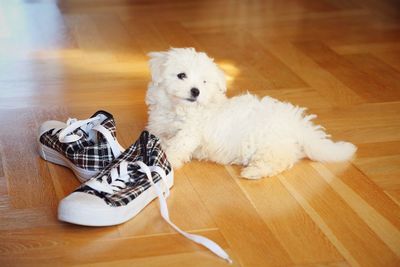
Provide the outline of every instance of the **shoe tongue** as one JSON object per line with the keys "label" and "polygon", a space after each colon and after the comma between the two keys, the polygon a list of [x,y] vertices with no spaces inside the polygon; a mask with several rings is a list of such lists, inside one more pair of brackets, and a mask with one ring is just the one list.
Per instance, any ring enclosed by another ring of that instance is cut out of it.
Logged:
{"label": "shoe tongue", "polygon": [[102,118],[103,116],[104,120],[108,118],[113,119],[113,115],[109,113],[108,112],[103,110],[100,110],[96,112],[90,117],[93,118],[99,115],[103,115]]}
{"label": "shoe tongue", "polygon": [[[90,117],[92,118],[100,115],[102,119],[100,123],[100,125],[104,126],[106,129],[110,131],[114,138],[116,138],[116,126],[115,121],[113,117],[113,115],[108,112],[103,110],[99,110]],[[104,137],[100,134],[98,136],[98,141],[100,142],[105,141]]]}
{"label": "shoe tongue", "polygon": [[151,166],[158,165],[162,162],[167,161],[166,156],[161,147],[160,140],[155,136],[151,134],[147,131],[143,131],[137,141],[130,148],[134,151],[133,155],[134,161],[138,160],[142,161],[147,165]]}

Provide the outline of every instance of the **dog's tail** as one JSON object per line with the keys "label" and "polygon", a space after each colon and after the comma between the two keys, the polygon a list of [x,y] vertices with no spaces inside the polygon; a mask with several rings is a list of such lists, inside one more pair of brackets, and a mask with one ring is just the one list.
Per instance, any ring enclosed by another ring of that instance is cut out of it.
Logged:
{"label": "dog's tail", "polygon": [[[328,138],[331,137],[325,133],[322,127],[313,125],[308,128],[308,133],[303,136],[303,150],[307,157],[314,161],[325,162],[338,162],[350,160],[353,156],[357,149],[357,147],[351,143],[343,141],[335,142]],[[314,118],[315,116],[311,114],[310,118]]]}
{"label": "dog's tail", "polygon": [[346,161],[352,158],[357,149],[352,143],[340,141],[341,142],[334,142],[331,140],[326,138],[326,139],[309,140],[305,142],[304,146],[303,146],[305,154],[307,155],[307,157],[315,161],[326,162],[335,162]]}

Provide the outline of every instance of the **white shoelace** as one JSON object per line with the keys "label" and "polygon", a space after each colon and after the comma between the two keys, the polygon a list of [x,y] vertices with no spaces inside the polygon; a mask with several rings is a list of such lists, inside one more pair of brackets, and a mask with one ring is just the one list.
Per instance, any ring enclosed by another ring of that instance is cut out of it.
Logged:
{"label": "white shoelace", "polygon": [[[59,141],[62,143],[69,143],[77,141],[83,137],[81,130],[76,133],[72,134],[75,130],[79,128],[88,134],[90,140],[95,140],[95,131],[99,132],[103,135],[110,146],[114,157],[118,157],[121,153],[121,152],[125,150],[105,127],[99,124],[99,122],[102,118],[99,116],[97,116],[92,118],[84,120],[80,120],[69,118],[66,123],[68,126],[60,131],[59,136]],[[52,133],[54,134],[62,128],[55,128]]]}
{"label": "white shoelace", "polygon": [[[205,237],[198,235],[189,233],[182,230],[173,223],[170,219],[166,199],[169,195],[169,189],[165,172],[160,166],[148,166],[144,163],[138,160],[136,163],[141,168],[138,170],[145,174],[153,187],[158,197],[160,205],[160,213],[164,220],[176,231],[192,241],[205,247],[218,256],[230,263],[232,263],[232,261],[227,253],[217,244],[213,241]],[[107,176],[103,176],[101,181],[93,179],[86,183],[87,185],[96,190],[112,194],[126,187],[125,183],[129,181],[128,169],[127,171],[128,164],[126,161],[122,161],[119,166],[119,175],[117,169],[115,168],[111,170],[111,183],[107,183]],[[163,182],[164,187],[164,191],[156,184],[155,184],[151,174],[153,171],[159,174]]]}

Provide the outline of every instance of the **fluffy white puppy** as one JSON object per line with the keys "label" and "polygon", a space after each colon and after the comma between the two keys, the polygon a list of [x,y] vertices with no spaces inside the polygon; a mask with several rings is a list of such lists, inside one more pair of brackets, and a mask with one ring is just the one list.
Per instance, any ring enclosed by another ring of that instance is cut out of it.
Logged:
{"label": "fluffy white puppy", "polygon": [[175,168],[179,168],[182,164],[192,159],[209,160],[223,164],[240,164],[245,166],[241,173],[244,178],[254,179],[275,175],[289,168],[300,159],[307,157],[313,160],[326,162],[350,160],[357,148],[352,144],[347,142],[332,142],[321,126],[314,125],[311,120],[317,116],[304,114],[305,109],[267,97],[260,99],[253,95],[247,94],[229,98],[225,97],[226,85],[224,74],[214,62],[204,53],[197,52],[192,48],[175,48],[165,52],[154,52],[149,54],[152,80],[149,85],[146,100],[149,110],[148,130],[159,137],[170,161]]}

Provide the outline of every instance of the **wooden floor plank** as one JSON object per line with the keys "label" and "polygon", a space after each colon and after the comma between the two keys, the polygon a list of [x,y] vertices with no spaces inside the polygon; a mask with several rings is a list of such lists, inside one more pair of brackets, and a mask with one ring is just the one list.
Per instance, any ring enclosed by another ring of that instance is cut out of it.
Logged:
{"label": "wooden floor plank", "polygon": [[337,53],[342,55],[355,54],[374,54],[382,52],[392,52],[399,51],[400,49],[400,43],[396,42],[390,42],[388,43],[368,43],[364,44],[364,43],[359,44],[347,45],[337,46],[333,46],[332,49]]}
{"label": "wooden floor plank", "polygon": [[[9,242],[2,242],[1,258],[0,262],[9,265],[27,265],[32,262],[32,258],[36,259],[37,264],[45,265],[49,265],[55,262],[60,265],[67,266],[73,263],[88,263],[105,262],[115,259],[121,260],[174,254],[179,253],[184,253],[192,251],[205,251],[205,248],[196,245],[188,241],[179,234],[175,233],[166,235],[146,236],[131,238],[116,238],[115,233],[101,229],[97,232],[95,227],[85,231],[80,231],[80,236],[84,236],[90,234],[91,238],[77,236],[77,229],[73,235],[59,230],[56,232],[63,233],[54,236],[48,235],[46,230],[37,231],[32,233],[16,232],[10,237],[4,236]],[[218,231],[208,231],[199,233],[218,242],[222,247],[226,247],[224,240]],[[223,261],[216,257],[212,257],[212,261],[217,262]],[[116,229],[116,227],[112,227],[108,229]],[[96,238],[96,242],[93,242],[93,238]]]}
{"label": "wooden floor plank", "polygon": [[393,67],[397,69],[397,71],[400,71],[400,52],[396,51],[397,52],[389,51],[381,51],[383,52],[375,53],[373,54],[380,59]]}
{"label": "wooden floor plank", "polygon": [[2,137],[0,145],[1,147],[1,155],[8,155],[4,160],[4,172],[9,189],[9,195],[11,203],[14,208],[20,209],[48,207],[55,207],[57,202],[48,170],[42,162],[38,155],[36,139],[38,125],[33,115],[30,110],[19,111],[17,114],[14,110],[8,111],[4,110],[0,116],[2,122],[9,126],[0,128],[0,133]]}
{"label": "wooden floor plank", "polygon": [[400,190],[386,190],[385,193],[395,202],[396,202],[397,205],[400,206]]}
{"label": "wooden floor plank", "polygon": [[[110,266],[130,267],[128,266],[148,267],[189,266],[199,267],[216,266],[227,266],[226,262],[220,261],[216,261],[214,257],[206,252],[198,251],[200,252],[192,252],[172,254],[159,256],[147,257],[125,260],[119,260],[107,262],[99,262],[88,264],[83,264],[75,265],[80,267],[101,266],[105,267]],[[234,261],[230,266],[240,266],[238,262]],[[226,251],[229,253],[232,251],[228,250]]]}
{"label": "wooden floor plank", "polygon": [[[361,198],[362,193],[360,193],[349,187],[339,179],[323,165],[318,163],[313,163],[312,166],[325,180],[333,189],[337,193],[343,198],[346,202],[363,220],[397,256],[400,257],[400,236],[399,225],[396,219],[399,217],[400,210],[389,201],[381,201],[381,203],[385,203],[385,206],[391,206],[393,213],[388,210],[385,212],[390,216],[390,220],[380,214],[380,209],[376,210],[367,202]],[[380,194],[373,194],[374,197],[378,197]]]}
{"label": "wooden floor plank", "polygon": [[[306,166],[307,162],[302,164],[298,164],[294,171],[279,176],[279,179],[304,208],[305,210],[322,229],[322,230],[343,256],[351,265],[372,266],[395,266],[399,263],[399,259],[393,251],[389,250],[385,243],[379,238],[347,203],[344,199],[340,197],[326,181],[310,166]],[[369,247],[373,242],[374,248]],[[357,224],[357,227],[352,227]]]}
{"label": "wooden floor plank", "polygon": [[0,215],[1,222],[0,229],[1,230],[29,229],[36,227],[56,225],[60,223],[57,221],[56,212],[53,208],[36,208],[22,209],[20,208],[16,209],[11,201],[5,202],[6,199],[2,198],[1,201],[1,205],[2,211]]}
{"label": "wooden floor plank", "polygon": [[240,172],[238,168],[227,167],[228,172],[232,175],[255,207],[263,220],[288,253],[295,264],[320,263],[343,260],[342,257],[327,239],[323,233],[285,188],[276,178],[254,181],[244,180],[239,177]]}
{"label": "wooden floor plank", "polygon": [[[360,71],[366,74],[380,85],[379,94],[385,97],[390,101],[398,101],[400,97],[399,89],[400,87],[400,71],[397,70],[386,64],[377,58],[368,54],[356,54],[354,55],[347,55],[343,58],[357,66]],[[379,73],[379,75],[376,74]]]}
{"label": "wooden floor plank", "polygon": [[[397,102],[393,103],[387,102],[389,103],[371,103],[354,106],[346,106],[330,108],[313,109],[313,112],[319,115],[315,121],[325,126],[328,132],[332,134],[334,138],[349,140],[358,144],[373,143],[396,142],[399,136],[398,132],[400,126],[397,119],[397,113],[400,106]],[[346,130],[340,125],[347,125]]]}
{"label": "wooden floor plank", "polygon": [[395,101],[399,99],[397,92],[399,90],[393,90],[395,89],[385,87],[381,82],[375,79],[362,70],[357,68],[353,63],[345,58],[338,55],[328,47],[322,43],[310,42],[305,42],[301,43],[297,43],[296,46],[314,60],[322,67],[330,72],[342,82],[369,102],[391,101]]}
{"label": "wooden floor plank", "polygon": [[[246,265],[253,265],[258,264],[267,265],[288,265],[292,262],[284,248],[278,242],[271,231],[264,223],[260,216],[230,175],[221,167],[215,165],[196,162],[192,162],[184,167],[183,171],[188,178],[193,187],[200,196],[202,201],[213,217],[217,226],[226,239],[231,248],[235,250],[241,264]],[[212,188],[206,185],[213,184]],[[249,247],[242,244],[251,244]],[[236,198],[230,198],[233,194]],[[219,196],[217,199],[212,196]],[[230,207],[236,207],[232,210]]]}
{"label": "wooden floor plank", "polygon": [[99,29],[97,28],[95,23],[90,16],[86,15],[66,15],[65,18],[66,23],[72,33],[75,37],[77,41],[76,41],[80,49],[84,54],[86,60],[93,64],[114,61],[115,57],[111,54],[103,52],[107,49],[107,43],[102,41],[100,36]]}
{"label": "wooden floor plank", "polygon": [[[138,60],[143,61],[145,57],[142,55],[140,47],[137,42],[135,37],[134,39],[132,35],[131,36],[119,17],[113,14],[104,14],[93,16],[93,22],[94,20],[97,30],[98,28],[100,39],[101,37],[103,41],[100,43],[106,43],[107,47],[106,51],[111,54],[116,56],[115,57],[118,62],[134,61]],[[112,42],[108,42],[107,40],[112,40]],[[101,52],[105,52],[102,49]]]}
{"label": "wooden floor plank", "polygon": [[[262,73],[265,79],[269,82],[264,85],[264,89],[300,88],[308,86],[301,78],[286,65],[262,46],[262,45],[258,43],[258,40],[248,33],[244,33],[240,35],[220,34],[212,36],[208,36],[202,38],[202,44],[207,47],[208,40],[206,39],[212,38],[215,43],[218,39],[220,44],[216,46],[223,47],[226,42],[230,45],[237,55],[239,54],[241,58],[245,58],[248,59],[244,63],[253,67],[255,72]],[[201,36],[196,37],[200,38]]]}
{"label": "wooden floor plank", "polygon": [[[146,54],[153,51],[162,51],[168,49],[159,35],[157,29],[155,25],[149,21],[142,21],[135,19],[129,19],[121,21],[126,29],[134,39],[139,45],[142,50]],[[142,29],[146,29],[145,31]]]}
{"label": "wooden floor plank", "polygon": [[288,43],[271,43],[266,45],[267,49],[287,65],[291,67],[291,69],[312,87],[334,104],[355,104],[364,102],[363,98],[349,88],[344,84],[338,80],[328,72],[319,66],[310,58],[304,54],[292,44]]}
{"label": "wooden floor plank", "polygon": [[339,178],[347,186],[363,199],[355,202],[360,202],[366,201],[370,207],[374,209],[387,219],[392,224],[399,230],[400,224],[398,219],[400,216],[400,210],[385,194],[376,183],[367,176],[357,168],[349,165],[345,163],[331,163],[324,166],[316,165],[320,168],[327,168],[332,174],[327,174],[331,179],[332,177],[328,175],[334,175],[335,177],[334,181],[339,181]]}
{"label": "wooden floor plank", "polygon": [[359,144],[358,147],[357,154],[357,158],[372,157],[389,156],[396,155],[400,154],[400,142],[398,141],[395,141],[391,142],[383,142]]}
{"label": "wooden floor plank", "polygon": [[400,174],[400,155],[393,155],[395,156],[378,157],[362,158],[354,160],[354,164],[366,174],[376,183],[382,188],[386,190],[391,190],[400,189],[400,182],[397,178]]}

